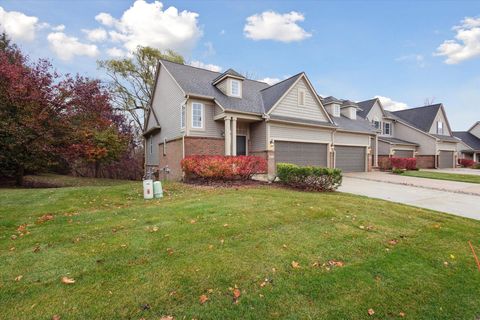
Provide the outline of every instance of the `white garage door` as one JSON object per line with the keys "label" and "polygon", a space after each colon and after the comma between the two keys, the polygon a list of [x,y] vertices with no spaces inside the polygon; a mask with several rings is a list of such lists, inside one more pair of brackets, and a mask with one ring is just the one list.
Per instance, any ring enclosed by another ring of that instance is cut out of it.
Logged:
{"label": "white garage door", "polygon": [[290,163],[302,166],[312,166],[327,167],[327,144],[297,142],[275,141],[275,163]]}
{"label": "white garage door", "polygon": [[336,163],[335,167],[342,170],[344,172],[364,172],[366,163],[366,147],[348,146],[335,146],[336,158]]}

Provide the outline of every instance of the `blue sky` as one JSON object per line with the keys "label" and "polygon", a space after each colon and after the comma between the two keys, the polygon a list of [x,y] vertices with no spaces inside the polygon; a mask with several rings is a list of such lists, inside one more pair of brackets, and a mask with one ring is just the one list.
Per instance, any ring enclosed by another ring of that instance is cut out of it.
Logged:
{"label": "blue sky", "polygon": [[414,107],[423,105],[426,99],[444,103],[453,130],[466,130],[480,118],[480,1],[404,1],[274,1],[143,1],[17,1],[3,0],[0,4],[0,28],[10,30],[15,41],[33,58],[45,57],[51,59],[58,71],[104,77],[96,68],[96,60],[124,54],[137,45],[152,45],[161,49],[172,48],[181,52],[189,63],[224,69],[232,68],[258,79],[282,79],[304,70],[319,93],[354,100],[363,100],[378,96],[384,97],[385,104],[390,108]]}

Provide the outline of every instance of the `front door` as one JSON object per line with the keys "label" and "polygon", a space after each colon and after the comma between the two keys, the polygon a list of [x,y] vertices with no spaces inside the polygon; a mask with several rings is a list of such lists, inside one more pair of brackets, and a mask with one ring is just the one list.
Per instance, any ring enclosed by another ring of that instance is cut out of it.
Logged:
{"label": "front door", "polygon": [[238,136],[236,137],[237,149],[237,155],[246,155],[246,136]]}

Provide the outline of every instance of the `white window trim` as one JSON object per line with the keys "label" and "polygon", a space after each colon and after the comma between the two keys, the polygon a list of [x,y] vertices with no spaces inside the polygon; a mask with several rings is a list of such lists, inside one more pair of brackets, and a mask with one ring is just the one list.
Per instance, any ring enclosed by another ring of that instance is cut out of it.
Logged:
{"label": "white window trim", "polygon": [[[192,103],[191,118],[191,128],[194,129],[204,129],[204,124],[205,120],[204,113],[204,104],[202,103],[194,102]],[[194,115],[193,108],[194,110],[194,105],[199,105],[201,106],[200,111],[201,109],[201,125],[200,127],[194,126]]]}
{"label": "white window trim", "polygon": [[[298,95],[297,102],[298,106],[305,106],[306,100],[305,102],[306,98],[306,91],[303,89],[299,88],[298,91]],[[303,103],[301,103],[301,99],[300,98],[303,94]]]}
{"label": "white window trim", "polygon": [[154,154],[153,153],[153,136],[150,136],[149,141],[150,139],[149,147],[150,155]]}
{"label": "white window trim", "polygon": [[[437,121],[437,134],[443,135],[444,133],[444,126],[442,121]],[[440,125],[441,127],[441,132],[440,129]]]}
{"label": "white window trim", "polygon": [[[383,135],[388,136],[392,136],[392,123],[390,122],[383,122],[383,126],[382,131]],[[386,129],[385,131],[387,124],[389,128],[389,132],[387,133],[386,134]]]}
{"label": "white window trim", "polygon": [[340,117],[341,113],[341,110],[340,105],[334,105],[334,112],[333,112],[335,117]]}
{"label": "white window trim", "polygon": [[[231,96],[236,97],[241,97],[242,93],[241,82],[239,80],[231,79],[230,82],[230,92]],[[238,94],[234,94],[233,91],[233,84],[236,83],[238,84]]]}
{"label": "white window trim", "polygon": [[187,119],[186,112],[186,105],[184,104],[182,104],[180,108],[180,126],[183,132],[184,128],[185,130],[186,124],[186,117]]}

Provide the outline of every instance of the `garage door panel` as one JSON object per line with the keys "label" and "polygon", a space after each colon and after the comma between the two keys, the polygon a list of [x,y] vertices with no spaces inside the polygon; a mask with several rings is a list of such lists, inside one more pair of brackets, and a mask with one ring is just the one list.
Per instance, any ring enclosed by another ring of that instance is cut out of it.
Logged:
{"label": "garage door panel", "polygon": [[281,141],[275,141],[275,163],[290,163],[302,166],[312,166],[327,167],[327,145],[325,144]]}
{"label": "garage door panel", "polygon": [[335,146],[336,158],[336,168],[340,169],[344,172],[364,172],[366,163],[366,147],[346,146]]}
{"label": "garage door panel", "polygon": [[438,165],[439,168],[453,168],[454,166],[454,152],[452,151],[440,151]]}

